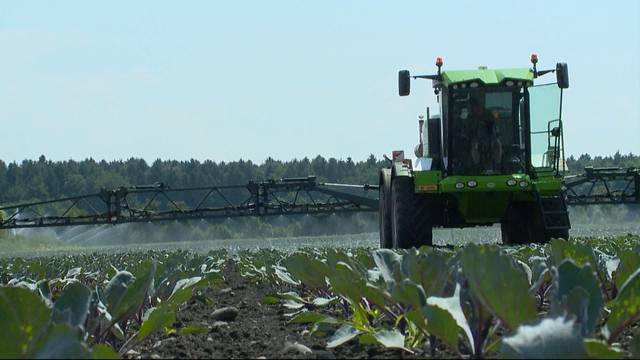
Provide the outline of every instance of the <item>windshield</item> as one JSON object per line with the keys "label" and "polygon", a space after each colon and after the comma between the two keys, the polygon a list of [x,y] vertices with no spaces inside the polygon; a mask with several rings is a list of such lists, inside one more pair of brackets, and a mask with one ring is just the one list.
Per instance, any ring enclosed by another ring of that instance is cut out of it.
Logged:
{"label": "windshield", "polygon": [[453,89],[452,96],[452,114],[451,118],[452,131],[450,163],[452,175],[486,175],[523,173],[525,169],[525,158],[522,121],[519,109],[520,100],[523,96],[521,88],[499,88],[493,89],[481,88]]}

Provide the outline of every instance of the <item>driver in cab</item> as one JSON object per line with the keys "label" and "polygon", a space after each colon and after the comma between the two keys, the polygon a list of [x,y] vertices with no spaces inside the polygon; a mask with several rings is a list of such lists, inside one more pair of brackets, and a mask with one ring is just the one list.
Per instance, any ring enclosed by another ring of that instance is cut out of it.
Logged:
{"label": "driver in cab", "polygon": [[498,116],[487,111],[481,102],[477,97],[471,97],[469,105],[471,111],[467,119],[465,128],[469,142],[470,140],[470,155],[474,169],[485,173],[500,170],[500,166],[502,157],[502,145],[499,138]]}

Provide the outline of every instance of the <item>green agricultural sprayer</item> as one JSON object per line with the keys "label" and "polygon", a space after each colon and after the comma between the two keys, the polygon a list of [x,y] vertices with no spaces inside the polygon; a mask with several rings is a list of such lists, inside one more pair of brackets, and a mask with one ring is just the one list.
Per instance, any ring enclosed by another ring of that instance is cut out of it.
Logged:
{"label": "green agricultural sprayer", "polygon": [[[530,58],[534,68],[494,69],[480,67],[476,70],[442,71],[442,58],[436,58],[437,75],[411,76],[408,70],[399,71],[399,96],[407,96],[410,91],[410,78],[432,80],[439,107],[439,115],[430,116],[427,108],[427,119],[419,119],[420,141],[415,149],[416,161],[405,159],[403,151],[394,151],[391,167],[380,171],[380,238],[382,248],[403,248],[432,244],[432,227],[457,228],[501,224],[503,244],[544,243],[553,238],[568,238],[570,223],[561,187],[565,165],[563,148],[562,93],[569,85],[567,65],[559,62],[553,70],[536,70],[537,57],[534,53]],[[540,77],[553,71],[556,75],[557,82],[539,85],[533,83]]]}

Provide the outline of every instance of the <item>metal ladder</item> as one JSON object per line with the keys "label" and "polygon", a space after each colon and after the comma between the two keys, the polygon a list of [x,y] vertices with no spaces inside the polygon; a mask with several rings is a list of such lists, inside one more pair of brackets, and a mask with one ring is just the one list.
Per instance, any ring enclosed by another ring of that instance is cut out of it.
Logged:
{"label": "metal ladder", "polygon": [[567,230],[571,228],[568,212],[564,197],[560,195],[546,196],[542,196],[538,194],[536,197],[538,202],[542,217],[545,230]]}

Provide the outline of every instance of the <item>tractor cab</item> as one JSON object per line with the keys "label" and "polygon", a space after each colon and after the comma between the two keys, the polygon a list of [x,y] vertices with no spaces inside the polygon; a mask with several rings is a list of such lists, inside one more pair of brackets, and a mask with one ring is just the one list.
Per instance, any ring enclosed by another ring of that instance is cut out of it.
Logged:
{"label": "tractor cab", "polygon": [[450,85],[441,95],[447,98],[447,108],[443,109],[444,119],[448,130],[447,137],[448,168],[447,173],[453,175],[491,175],[521,173],[526,171],[526,160],[523,120],[519,109],[524,95],[522,82],[510,81],[510,85],[485,85],[476,80]]}
{"label": "tractor cab", "polygon": [[[562,174],[565,170],[562,116],[562,92],[569,86],[567,65],[559,62],[554,69],[538,71],[537,67],[538,57],[533,53],[531,57],[532,68],[490,69],[484,66],[473,70],[442,70],[443,61],[439,56],[436,60],[437,74],[412,76],[407,70],[399,71],[399,96],[409,95],[411,79],[430,79],[438,101],[439,114],[432,117],[428,108],[426,120],[421,116],[419,123],[419,143],[415,149],[416,160],[412,162],[395,155],[390,168],[380,170],[380,219],[381,246],[386,247],[407,247],[431,244],[433,227],[465,227],[501,224],[503,243],[544,243],[553,238],[568,238],[569,220],[561,188]],[[542,76],[554,72],[557,79],[538,84],[539,79],[552,78]]]}
{"label": "tractor cab", "polygon": [[[425,149],[415,156],[433,158],[432,166],[439,167],[448,175],[473,175],[528,174],[536,178],[540,174],[557,176],[566,169],[564,158],[561,114],[562,108],[562,89],[568,88],[567,65],[558,63],[555,70],[536,71],[537,56],[532,55],[533,69],[492,69],[482,66],[475,70],[463,70],[441,71],[442,61],[440,57],[436,62],[438,69],[437,75],[412,76],[417,79],[431,79],[438,99],[440,114],[429,119],[416,149]],[[406,70],[400,72],[399,84],[400,96],[408,95],[410,74]],[[557,82],[534,85],[534,79],[553,71],[557,73]],[[429,144],[430,140],[437,144]]]}

